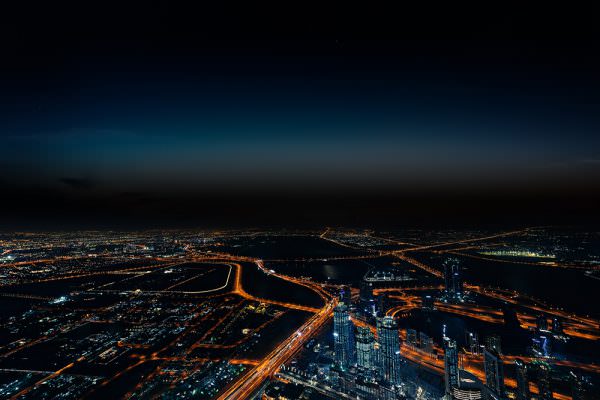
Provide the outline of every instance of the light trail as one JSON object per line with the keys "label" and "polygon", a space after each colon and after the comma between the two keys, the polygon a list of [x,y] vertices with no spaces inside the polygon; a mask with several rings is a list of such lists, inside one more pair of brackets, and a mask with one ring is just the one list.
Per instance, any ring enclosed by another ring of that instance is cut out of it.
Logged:
{"label": "light trail", "polygon": [[331,317],[333,308],[338,300],[332,300],[316,314],[311,317],[304,325],[288,338],[281,343],[256,366],[224,391],[218,398],[220,400],[233,400],[249,398],[260,386],[264,380],[273,375],[279,368],[283,364],[297,352]]}

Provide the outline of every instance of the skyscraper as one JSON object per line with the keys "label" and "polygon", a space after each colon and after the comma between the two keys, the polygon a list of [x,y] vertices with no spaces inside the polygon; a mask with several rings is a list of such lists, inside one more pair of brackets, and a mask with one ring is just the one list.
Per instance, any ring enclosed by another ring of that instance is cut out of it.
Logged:
{"label": "skyscraper", "polygon": [[548,331],[538,330],[534,335],[532,339],[532,349],[536,356],[541,357],[550,357],[552,354],[552,345],[553,337]]}
{"label": "skyscraper", "polygon": [[481,353],[481,351],[479,343],[479,337],[477,333],[473,332],[466,332],[466,339],[469,350],[472,354],[477,355]]}
{"label": "skyscraper", "polygon": [[564,333],[562,321],[559,318],[555,317],[552,321],[552,330],[555,336],[556,335],[563,335]]}
{"label": "skyscraper", "polygon": [[583,400],[585,396],[585,392],[584,383],[582,377],[576,374],[572,371],[570,371],[571,387],[571,394],[573,400]]}
{"label": "skyscraper", "polygon": [[484,351],[484,366],[486,379],[485,390],[486,398],[496,400],[505,398],[505,396],[503,362],[499,354],[493,349],[486,348]]}
{"label": "skyscraper", "polygon": [[536,319],[536,325],[537,329],[543,331],[547,331],[548,329],[548,324],[547,319],[545,315],[538,315]]}
{"label": "skyscraper", "polygon": [[339,294],[340,302],[342,302],[348,306],[349,308],[351,305],[351,288],[348,286],[343,286]]}
{"label": "skyscraper", "polygon": [[482,386],[481,382],[477,377],[465,370],[459,370],[458,377],[459,375],[459,380],[458,385],[452,388],[452,400],[478,400],[482,398]]}
{"label": "skyscraper", "polygon": [[412,346],[417,347],[418,345],[417,333],[415,329],[410,329],[410,328],[406,330],[406,343]]}
{"label": "skyscraper", "polygon": [[419,332],[420,347],[421,349],[428,353],[433,353],[433,339],[423,332]]}
{"label": "skyscraper", "polygon": [[461,276],[459,260],[455,258],[449,258],[444,261],[444,270],[445,286],[446,298],[450,300],[460,300],[463,295],[463,289],[462,276]]}
{"label": "skyscraper", "polygon": [[545,363],[540,363],[538,369],[538,381],[537,383],[539,391],[539,396],[537,397],[541,400],[550,400],[553,398],[551,380],[551,373],[550,366]]}
{"label": "skyscraper", "polygon": [[347,305],[343,303],[339,303],[334,310],[334,344],[335,360],[338,365],[343,368],[347,368],[354,364],[355,362],[354,326],[351,321]]}
{"label": "skyscraper", "polygon": [[434,310],[434,306],[435,298],[430,295],[426,295],[422,297],[422,310],[426,311],[430,311]]}
{"label": "skyscraper", "polygon": [[502,354],[501,347],[501,338],[497,335],[491,335],[486,337],[486,341],[485,346],[488,350],[492,350],[499,354],[500,355]]}
{"label": "skyscraper", "polygon": [[380,346],[380,358],[382,374],[385,380],[392,384],[400,384],[400,369],[401,365],[400,352],[400,343],[397,322],[390,316],[377,319],[377,326],[378,338]]}
{"label": "skyscraper", "polygon": [[445,391],[447,398],[451,398],[453,390],[453,388],[457,387],[459,382],[458,363],[458,351],[456,341],[444,336],[443,340],[444,342],[444,346],[445,384]]}
{"label": "skyscraper", "polygon": [[357,366],[366,370],[371,370],[376,367],[375,348],[375,343],[374,336],[369,327],[358,327],[357,331],[356,342]]}
{"label": "skyscraper", "polygon": [[528,375],[528,366],[524,361],[520,359],[515,359],[516,378],[517,382],[516,397],[517,400],[529,400],[531,397],[529,386]]}
{"label": "skyscraper", "polygon": [[385,316],[388,308],[389,306],[389,301],[387,293],[383,293],[377,296],[377,315],[381,317]]}
{"label": "skyscraper", "polygon": [[360,305],[361,311],[367,314],[374,315],[376,314],[376,304],[375,299],[373,294],[373,290],[372,283],[365,280],[364,279],[361,283],[359,296],[360,300]]}

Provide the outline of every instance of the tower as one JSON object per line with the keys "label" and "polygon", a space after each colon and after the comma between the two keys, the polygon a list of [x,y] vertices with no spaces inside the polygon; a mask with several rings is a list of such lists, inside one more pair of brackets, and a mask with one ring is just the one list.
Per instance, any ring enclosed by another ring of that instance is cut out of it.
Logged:
{"label": "tower", "polygon": [[377,315],[381,317],[385,316],[388,308],[389,299],[388,301],[388,295],[384,293],[381,293],[381,294],[377,296]]}
{"label": "tower", "polygon": [[503,363],[501,357],[496,350],[486,348],[484,351],[484,366],[486,379],[485,388],[486,398],[491,399],[503,399],[505,395],[504,384],[504,378]]}
{"label": "tower", "polygon": [[547,319],[545,315],[538,315],[536,319],[536,326],[538,330],[542,331],[546,331],[548,330],[548,326]]}
{"label": "tower", "polygon": [[539,396],[537,397],[541,400],[551,400],[553,397],[551,383],[551,373],[550,366],[545,363],[540,363],[538,370],[538,381],[537,383],[539,391]]}
{"label": "tower", "polygon": [[373,290],[372,283],[367,281],[363,279],[361,283],[359,296],[360,298],[360,307],[361,311],[367,314],[375,315],[376,311],[376,304],[375,299],[373,294]]}
{"label": "tower", "polygon": [[463,295],[463,286],[461,273],[460,268],[459,260],[455,258],[449,258],[444,261],[444,271],[445,287],[446,297],[451,300],[460,300]]}
{"label": "tower", "polygon": [[496,352],[496,353],[500,355],[502,354],[501,347],[501,338],[497,335],[486,336],[486,341],[485,346],[488,350],[492,350]]}
{"label": "tower", "polygon": [[480,354],[479,335],[475,332],[466,332],[466,339],[469,350],[472,354],[476,355]]}
{"label": "tower", "polygon": [[564,333],[562,321],[559,318],[555,317],[552,321],[552,330],[555,336],[556,335],[563,335]]}
{"label": "tower", "polygon": [[528,366],[524,361],[520,359],[515,359],[516,378],[517,382],[516,397],[517,400],[529,400],[531,397],[529,386],[528,375],[527,377],[528,370]]}
{"label": "tower", "polygon": [[343,368],[347,368],[355,363],[354,326],[351,321],[347,306],[343,303],[339,303],[334,310],[334,330],[333,334],[334,338],[334,344],[335,360],[338,365]]}
{"label": "tower", "polygon": [[572,371],[570,371],[571,387],[572,400],[583,400],[585,396],[585,392],[584,383],[582,377],[576,374]]}
{"label": "tower", "polygon": [[445,355],[444,353],[445,379],[445,391],[447,398],[451,398],[453,392],[453,388],[458,387],[459,382],[458,361],[458,351],[456,341],[444,336],[443,340],[444,342],[444,347]]}
{"label": "tower", "polygon": [[375,342],[373,334],[368,327],[358,327],[357,331],[356,342],[357,363],[358,367],[362,368],[366,370],[371,370],[376,367],[375,356]]}
{"label": "tower", "polygon": [[410,329],[410,328],[406,330],[406,342],[407,344],[412,346],[417,347],[418,345],[417,333],[415,329]]}
{"label": "tower", "polygon": [[351,288],[348,286],[343,286],[340,291],[339,295],[340,301],[347,305],[349,308],[351,305]]}
{"label": "tower", "polygon": [[433,339],[423,332],[420,332],[419,334],[420,348],[426,352],[430,354],[433,353]]}
{"label": "tower", "polygon": [[380,346],[380,356],[381,368],[384,379],[390,383],[395,385],[400,383],[400,343],[397,323],[390,315],[377,320],[377,326],[378,338]]}
{"label": "tower", "polygon": [[474,375],[465,370],[459,370],[459,380],[458,385],[452,388],[452,400],[478,400],[482,398],[482,385],[480,380]]}

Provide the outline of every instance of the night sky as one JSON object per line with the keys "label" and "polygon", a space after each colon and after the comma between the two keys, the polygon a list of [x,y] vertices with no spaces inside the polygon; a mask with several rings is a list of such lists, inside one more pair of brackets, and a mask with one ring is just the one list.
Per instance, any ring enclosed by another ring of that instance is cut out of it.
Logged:
{"label": "night sky", "polygon": [[117,227],[289,224],[385,224],[507,221],[546,223],[594,220],[600,169],[600,60],[597,10],[484,9],[402,10],[208,9],[177,10],[163,5],[121,8],[16,10],[4,17],[1,32],[2,64],[0,68],[0,182],[4,188],[2,216],[6,228]]}

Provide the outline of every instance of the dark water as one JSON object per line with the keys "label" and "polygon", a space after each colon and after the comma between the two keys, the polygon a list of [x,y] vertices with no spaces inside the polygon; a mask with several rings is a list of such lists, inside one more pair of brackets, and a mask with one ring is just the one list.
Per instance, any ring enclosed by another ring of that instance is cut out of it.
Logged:
{"label": "dark water", "polygon": [[266,266],[285,275],[311,277],[314,281],[334,283],[356,284],[360,281],[368,270],[372,268],[373,260],[330,260],[326,261],[320,261],[276,262],[267,262]]}
{"label": "dark water", "polygon": [[286,275],[309,277],[315,281],[336,284],[346,284],[355,287],[359,287],[360,283],[367,272],[373,269],[389,268],[393,267],[395,271],[405,274],[414,280],[397,283],[397,285],[408,286],[414,286],[416,283],[423,284],[437,280],[430,275],[411,265],[403,261],[393,257],[376,257],[378,258],[330,260],[324,261],[319,260],[309,261],[277,262],[267,262],[266,266]]}
{"label": "dark water", "polygon": [[313,307],[322,307],[324,304],[323,300],[313,291],[307,288],[264,273],[253,264],[247,263],[243,263],[242,285],[247,292],[257,297],[286,302]]}

